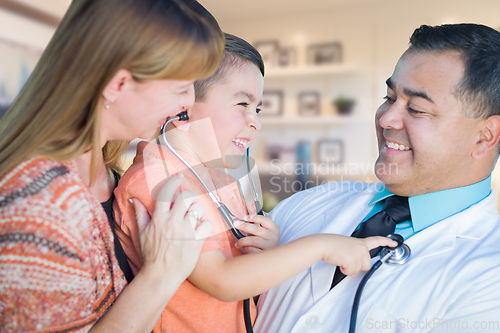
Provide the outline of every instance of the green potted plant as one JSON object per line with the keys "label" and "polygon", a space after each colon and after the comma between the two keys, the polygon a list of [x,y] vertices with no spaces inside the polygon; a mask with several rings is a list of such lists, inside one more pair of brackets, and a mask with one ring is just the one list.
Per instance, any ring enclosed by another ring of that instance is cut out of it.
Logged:
{"label": "green potted plant", "polygon": [[336,107],[338,114],[342,115],[346,115],[351,114],[353,110],[353,106],[354,106],[356,101],[354,99],[342,96],[339,97],[333,100],[333,105]]}

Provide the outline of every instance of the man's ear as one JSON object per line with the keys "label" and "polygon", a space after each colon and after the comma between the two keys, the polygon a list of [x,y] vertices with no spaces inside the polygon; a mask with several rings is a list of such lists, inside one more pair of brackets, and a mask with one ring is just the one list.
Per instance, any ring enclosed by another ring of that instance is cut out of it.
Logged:
{"label": "man's ear", "polygon": [[106,85],[102,93],[102,95],[106,101],[113,103],[119,96],[123,91],[124,86],[129,83],[134,82],[132,74],[128,70],[124,69],[119,69],[111,79]]}
{"label": "man's ear", "polygon": [[477,142],[476,142],[471,156],[475,159],[481,159],[487,155],[491,150],[497,150],[497,146],[500,139],[500,115],[492,115],[486,119],[482,125],[482,129],[479,134]]}

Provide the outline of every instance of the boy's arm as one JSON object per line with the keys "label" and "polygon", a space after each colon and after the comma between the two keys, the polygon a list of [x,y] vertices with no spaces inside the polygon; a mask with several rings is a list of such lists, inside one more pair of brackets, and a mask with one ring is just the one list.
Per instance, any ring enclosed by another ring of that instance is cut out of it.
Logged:
{"label": "boy's arm", "polygon": [[368,251],[379,246],[395,246],[395,242],[385,237],[373,237],[361,239],[330,234],[317,234],[304,237],[272,249],[240,256],[227,260],[219,249],[202,253],[194,271],[188,279],[201,290],[222,301],[239,301],[257,295],[281,283],[311,266],[319,260],[341,267],[342,272],[347,275],[355,275],[361,270],[368,270],[370,266],[370,256]]}

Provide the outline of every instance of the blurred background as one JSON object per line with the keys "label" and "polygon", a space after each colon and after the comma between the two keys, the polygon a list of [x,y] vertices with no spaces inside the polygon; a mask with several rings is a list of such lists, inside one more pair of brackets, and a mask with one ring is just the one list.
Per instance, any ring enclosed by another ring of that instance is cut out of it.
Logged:
{"label": "blurred background", "polygon": [[[421,0],[417,2],[405,0],[253,0],[199,0],[215,16],[224,31],[246,39],[260,51],[265,61],[266,70],[262,112],[259,116],[263,125],[261,132],[251,148],[251,155],[256,161],[266,209],[270,209],[279,201],[298,191],[332,181],[345,180],[376,181],[373,168],[377,153],[374,125],[374,114],[386,93],[385,80],[390,76],[399,57],[406,49],[413,30],[423,24],[434,25],[446,23],[472,22],[500,28],[500,0]],[[71,0],[0,0],[0,113],[7,107],[23,85],[51,37]],[[500,172],[494,171],[492,185],[495,192],[500,192]],[[131,149],[124,165],[130,162],[134,150]]]}

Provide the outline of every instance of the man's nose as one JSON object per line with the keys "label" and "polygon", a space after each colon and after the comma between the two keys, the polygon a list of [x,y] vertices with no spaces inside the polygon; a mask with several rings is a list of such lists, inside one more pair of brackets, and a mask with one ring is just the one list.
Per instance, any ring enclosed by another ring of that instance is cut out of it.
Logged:
{"label": "man's nose", "polygon": [[401,129],[405,126],[403,120],[406,113],[404,106],[397,102],[393,104],[389,105],[383,105],[377,110],[376,117],[378,123],[382,128],[387,129]]}

